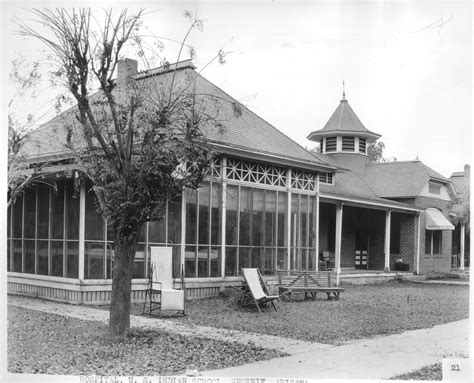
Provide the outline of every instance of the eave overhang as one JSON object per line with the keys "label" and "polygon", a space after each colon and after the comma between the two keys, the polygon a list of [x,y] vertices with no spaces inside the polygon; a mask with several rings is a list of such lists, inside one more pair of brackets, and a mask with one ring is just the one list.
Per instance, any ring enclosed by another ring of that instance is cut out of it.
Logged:
{"label": "eave overhang", "polygon": [[313,171],[330,172],[336,172],[337,168],[328,164],[328,165],[319,164],[315,162],[305,160],[289,156],[284,156],[273,153],[258,151],[246,148],[228,145],[228,144],[214,142],[210,144],[218,151],[225,154],[245,159],[249,159],[271,163],[276,165],[292,167]]}
{"label": "eave overhang", "polygon": [[318,141],[322,138],[326,137],[341,136],[353,136],[365,138],[370,142],[375,141],[382,136],[378,134],[373,132],[368,131],[364,132],[352,130],[331,130],[333,131],[317,130],[319,131],[314,131],[309,134],[306,138],[312,141]]}
{"label": "eave overhang", "polygon": [[321,202],[333,202],[346,204],[351,206],[362,207],[366,207],[378,210],[398,212],[415,214],[419,214],[425,210],[411,205],[400,203],[390,203],[390,201],[373,201],[373,200],[356,197],[352,197],[340,196],[325,192],[320,194]]}

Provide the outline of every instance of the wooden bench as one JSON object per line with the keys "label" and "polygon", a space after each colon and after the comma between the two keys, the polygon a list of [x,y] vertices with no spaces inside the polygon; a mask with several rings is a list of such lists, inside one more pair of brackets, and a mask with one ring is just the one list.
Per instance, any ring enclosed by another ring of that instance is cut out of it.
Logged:
{"label": "wooden bench", "polygon": [[291,301],[294,293],[304,293],[306,299],[309,293],[314,300],[318,292],[326,293],[328,300],[332,299],[339,300],[339,294],[344,291],[344,289],[335,285],[336,277],[336,273],[331,271],[307,271],[285,270],[278,270],[277,272],[279,293],[283,297],[288,297]]}

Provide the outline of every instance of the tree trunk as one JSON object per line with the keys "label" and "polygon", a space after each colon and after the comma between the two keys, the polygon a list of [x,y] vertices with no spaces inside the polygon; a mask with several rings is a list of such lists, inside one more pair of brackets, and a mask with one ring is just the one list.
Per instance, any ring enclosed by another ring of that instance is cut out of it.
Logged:
{"label": "tree trunk", "polygon": [[114,254],[114,259],[112,275],[112,286],[110,312],[109,329],[109,335],[116,337],[121,337],[125,336],[130,328],[131,285],[133,262],[137,244],[135,239],[128,238],[126,239],[120,239],[115,241]]}

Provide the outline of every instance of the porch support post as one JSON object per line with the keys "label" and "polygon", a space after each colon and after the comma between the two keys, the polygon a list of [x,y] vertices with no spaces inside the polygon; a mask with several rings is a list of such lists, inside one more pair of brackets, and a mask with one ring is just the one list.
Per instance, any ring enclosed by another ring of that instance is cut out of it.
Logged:
{"label": "porch support post", "polygon": [[221,277],[225,277],[226,247],[226,199],[227,191],[226,172],[226,168],[227,164],[226,157],[223,156],[221,160],[221,175],[222,187],[221,210]]}
{"label": "porch support post", "polygon": [[462,271],[466,268],[464,268],[465,248],[465,224],[461,224],[460,239],[460,270]]}
{"label": "porch support post", "polygon": [[[185,250],[186,228],[186,190],[183,186],[181,197],[181,235],[180,258],[180,269],[185,267]],[[182,272],[186,273],[186,269]],[[183,276],[184,279],[184,274]]]}
{"label": "porch support post", "polygon": [[291,266],[291,214],[292,216],[291,209],[291,186],[292,172],[291,168],[287,170],[287,198],[288,196],[287,205],[287,259],[287,270],[290,270]]}
{"label": "porch support post", "polygon": [[390,271],[390,238],[391,216],[391,211],[387,211],[386,213],[385,222],[385,235],[384,248],[385,264],[384,269],[386,272]]}
{"label": "porch support post", "polygon": [[86,181],[82,180],[80,186],[80,192],[79,215],[79,247],[78,268],[79,268],[78,272],[79,280],[84,280],[84,275],[85,253],[85,199],[86,197],[85,182]]}
{"label": "porch support post", "polygon": [[421,225],[421,214],[419,211],[417,214],[416,212],[417,222],[416,227],[417,232],[416,239],[416,274],[419,275],[420,273],[419,265],[420,255],[420,245]]}
{"label": "porch support post", "polygon": [[314,217],[315,223],[314,225],[315,229],[315,250],[316,248],[315,270],[318,271],[319,269],[319,223],[320,207],[319,186],[319,174],[317,174],[316,177],[316,200],[315,202],[316,206],[315,219]]}
{"label": "porch support post", "polygon": [[343,203],[336,205],[336,221],[335,225],[336,229],[335,238],[335,257],[336,279],[336,285],[339,285],[339,275],[341,271],[340,264],[341,252],[342,230],[343,208]]}

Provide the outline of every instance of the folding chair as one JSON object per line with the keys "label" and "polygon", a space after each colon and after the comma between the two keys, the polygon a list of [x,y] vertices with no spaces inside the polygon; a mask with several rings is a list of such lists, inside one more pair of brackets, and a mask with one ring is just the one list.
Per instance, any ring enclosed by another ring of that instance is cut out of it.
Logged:
{"label": "folding chair", "polygon": [[158,311],[158,316],[163,311],[174,311],[185,316],[185,291],[183,266],[181,266],[180,275],[181,273],[181,289],[173,289],[172,264],[172,247],[151,247],[150,262],[148,281],[148,287],[146,291],[144,304],[142,313],[145,314],[148,306],[148,314],[152,314],[154,311]]}
{"label": "folding chair", "polygon": [[258,269],[256,268],[242,268],[241,270],[246,281],[246,285],[243,290],[243,296],[241,302],[242,306],[249,306],[255,304],[259,312],[261,313],[261,306],[271,303],[276,312],[277,311],[276,307],[273,301],[281,298],[277,295],[268,295],[268,289]]}

